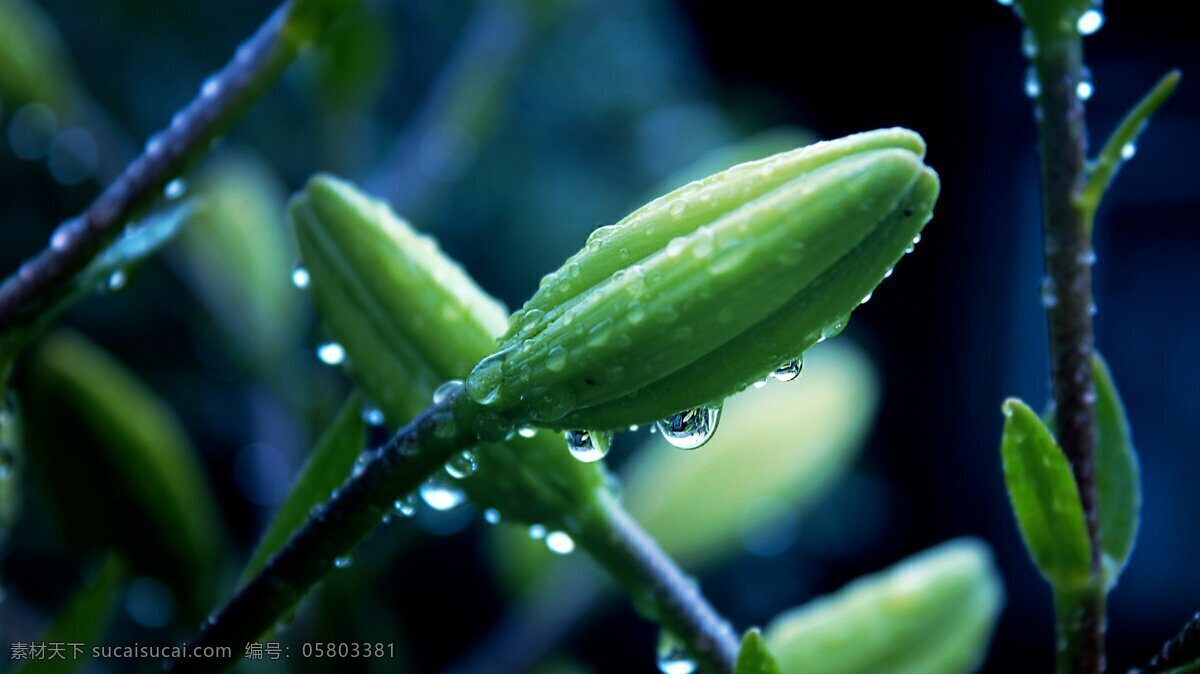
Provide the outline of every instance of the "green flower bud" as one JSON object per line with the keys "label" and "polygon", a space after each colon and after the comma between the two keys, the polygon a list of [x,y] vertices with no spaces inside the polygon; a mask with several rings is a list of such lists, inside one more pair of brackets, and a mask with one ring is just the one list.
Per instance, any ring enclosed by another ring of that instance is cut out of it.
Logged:
{"label": "green flower bud", "polygon": [[497,352],[476,367],[467,382],[469,393],[479,402],[511,416],[561,428],[611,428],[658,419],[677,412],[717,403],[842,328],[849,314],[891,270],[929,219],[938,190],[937,175],[921,162],[925,145],[914,132],[892,129],[860,134],[742,164],[658,198],[615,225],[594,231],[585,248],[544,279],[538,292],[513,318]]}
{"label": "green flower bud", "polygon": [[781,670],[789,673],[854,674],[861,672],[905,672],[911,674],[951,674],[974,671],[982,660],[1003,600],[1003,589],[987,545],[971,538],[945,543],[907,559],[887,570],[856,580],[839,591],[779,615],[766,629],[766,644],[778,660]]}

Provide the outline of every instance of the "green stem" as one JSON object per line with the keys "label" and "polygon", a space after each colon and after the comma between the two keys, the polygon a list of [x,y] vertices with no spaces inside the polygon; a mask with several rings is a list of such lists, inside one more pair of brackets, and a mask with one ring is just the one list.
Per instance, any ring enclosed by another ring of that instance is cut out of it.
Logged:
{"label": "green stem", "polygon": [[170,126],[147,141],[146,148],[84,212],[59,226],[46,249],[26,262],[0,286],[0,331],[32,320],[41,309],[69,290],[71,278],[91,261],[131,218],[158,199],[164,186],[186,168],[209,144],[249,107],[268,86],[331,19],[325,0],[297,0],[283,3],[218,73],[204,83],[196,97],[172,118]]}
{"label": "green stem", "polygon": [[[1095,398],[1091,369],[1093,345],[1091,268],[1094,259],[1090,235],[1090,213],[1079,207],[1079,198],[1086,185],[1086,126],[1083,104],[1076,91],[1083,78],[1082,40],[1071,24],[1064,26],[1054,22],[1052,34],[1039,34],[1038,51],[1032,61],[1040,84],[1037,111],[1043,193],[1043,228],[1046,274],[1044,296],[1049,332],[1052,382],[1058,440],[1071,465],[1078,486],[1090,537],[1093,578],[1102,578],[1098,512],[1093,405]],[[1060,627],[1071,632],[1062,635],[1072,654],[1059,657],[1059,673],[1094,674],[1104,671],[1105,592],[1101,582],[1089,583],[1086,599],[1072,600],[1069,620],[1059,620]]]}
{"label": "green stem", "polygon": [[638,607],[649,613],[684,644],[703,671],[727,674],[733,672],[739,648],[739,641],[731,626],[706,600],[693,580],[685,576],[651,536],[644,531],[611,494],[602,491],[594,517],[584,532],[582,543],[592,556],[626,587]]}
{"label": "green stem", "polygon": [[[1056,671],[1060,674],[1089,671],[1104,671],[1103,654],[1096,660],[1093,640],[1096,626],[1092,622],[1097,615],[1103,621],[1105,594],[1100,582],[1093,582],[1083,588],[1073,591],[1054,590],[1056,641]],[[1099,632],[1104,632],[1102,623]]]}

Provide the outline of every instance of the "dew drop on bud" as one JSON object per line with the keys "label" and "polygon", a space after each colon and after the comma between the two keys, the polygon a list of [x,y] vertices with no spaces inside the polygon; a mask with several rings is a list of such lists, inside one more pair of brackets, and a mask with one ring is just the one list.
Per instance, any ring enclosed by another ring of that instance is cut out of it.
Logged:
{"label": "dew drop on bud", "polygon": [[420,497],[426,504],[435,510],[442,511],[449,511],[461,505],[466,499],[465,492],[440,477],[433,477],[422,484],[419,490]]}
{"label": "dew drop on bud", "polygon": [[440,404],[447,400],[451,395],[461,389],[463,385],[462,380],[449,380],[438,387],[433,393],[432,400],[434,404]]}
{"label": "dew drop on bud", "polygon": [[478,467],[478,463],[476,457],[472,451],[468,450],[464,450],[448,461],[445,465],[445,470],[448,475],[455,479],[463,479],[470,476],[475,473]]}
{"label": "dew drop on bud", "polygon": [[657,650],[657,668],[663,674],[692,674],[697,671],[697,664],[678,641],[667,635],[660,638]]}
{"label": "dew drop on bud", "polygon": [[658,429],[669,443],[678,448],[690,450],[698,448],[707,442],[714,433],[719,419],[720,407],[700,407],[678,413],[655,423]]}
{"label": "dew drop on bud", "polygon": [[564,433],[570,454],[577,460],[587,463],[595,462],[604,458],[611,447],[613,436],[612,432],[600,432],[584,430],[569,430]]}
{"label": "dew drop on bud", "polygon": [[803,358],[801,357],[790,361],[782,365],[772,372],[771,377],[780,382],[787,382],[792,381],[799,377],[803,368]]}

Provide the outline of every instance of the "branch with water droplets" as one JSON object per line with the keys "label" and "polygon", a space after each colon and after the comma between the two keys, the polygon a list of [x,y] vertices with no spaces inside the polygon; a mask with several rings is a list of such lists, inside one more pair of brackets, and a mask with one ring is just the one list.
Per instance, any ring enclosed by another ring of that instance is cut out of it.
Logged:
{"label": "branch with water droplets", "polygon": [[48,306],[69,288],[72,276],[84,268],[122,229],[125,223],[156,201],[164,188],[210,145],[213,140],[240,116],[268,85],[275,81],[302,48],[314,40],[343,0],[297,0],[279,6],[250,39],[241,45],[226,66],[205,81],[196,97],[173,117],[167,128],[149,138],[144,150],[84,212],[56,228],[46,249],[22,264],[0,287],[0,331],[33,321],[42,307]]}

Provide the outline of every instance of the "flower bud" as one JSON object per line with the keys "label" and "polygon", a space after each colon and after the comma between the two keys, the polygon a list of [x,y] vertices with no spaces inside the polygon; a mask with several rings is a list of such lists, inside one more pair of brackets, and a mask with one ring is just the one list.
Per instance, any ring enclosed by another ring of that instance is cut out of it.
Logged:
{"label": "flower bud", "polygon": [[476,367],[467,382],[469,393],[479,402],[511,416],[563,428],[611,428],[658,419],[680,411],[719,402],[841,328],[849,314],[889,272],[928,221],[939,188],[936,174],[922,164],[924,142],[910,130],[890,129],[856,135],[749,162],[681,188],[642,207],[616,225],[594,231],[585,248],[544,279],[537,294],[514,316],[497,352]]}

